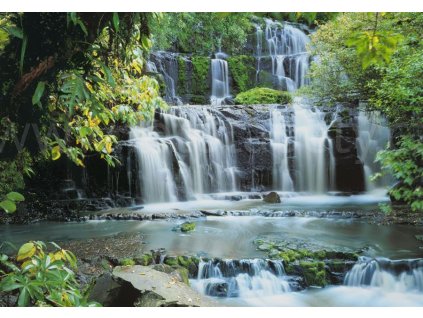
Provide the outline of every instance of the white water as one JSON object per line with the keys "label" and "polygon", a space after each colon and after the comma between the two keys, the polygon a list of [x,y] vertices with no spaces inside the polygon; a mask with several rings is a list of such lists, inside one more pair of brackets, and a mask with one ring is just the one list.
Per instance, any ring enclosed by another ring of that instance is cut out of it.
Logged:
{"label": "white water", "polygon": [[262,41],[263,36],[263,32],[260,26],[256,26],[256,38],[257,76],[259,75],[261,68],[261,60],[266,56],[270,57],[272,62],[271,73],[277,78],[279,87],[288,91],[293,91],[306,84],[310,81],[305,77],[309,68],[309,55],[306,47],[310,40],[304,32],[294,26],[287,24],[282,24],[269,19],[265,19],[266,25],[264,35],[268,55],[263,55]]}
{"label": "white water", "polygon": [[164,202],[175,201],[179,199],[195,199],[197,194],[216,192],[235,191],[237,187],[236,182],[235,151],[233,143],[231,126],[209,108],[189,107],[183,109],[171,108],[170,113],[162,113],[161,118],[164,125],[164,134],[155,133],[152,126],[131,128],[131,137],[137,150],[139,168],[139,178],[142,196],[145,202]]}
{"label": "white water", "polygon": [[351,270],[345,277],[345,285],[352,286],[366,286],[377,287],[387,291],[400,292],[423,292],[423,260],[410,260],[392,261],[388,259],[372,259],[365,257],[361,257]]}
{"label": "white water", "polygon": [[216,58],[211,60],[212,89],[211,101],[211,105],[215,106],[219,106],[223,104],[225,99],[230,97],[229,84],[229,77],[228,64],[222,57],[223,53],[217,53]]}
{"label": "white water", "polygon": [[367,191],[377,188],[388,186],[391,180],[386,176],[372,182],[370,177],[380,171],[380,163],[375,162],[376,154],[387,146],[390,139],[390,130],[385,119],[379,112],[375,111],[368,113],[360,111],[357,119],[358,123],[357,151],[359,159],[362,161],[365,175],[365,186]]}
{"label": "white water", "polygon": [[296,98],[293,105],[295,116],[294,132],[295,136],[294,146],[295,150],[296,190],[317,193],[323,193],[334,189],[335,185],[335,161],[332,141],[328,136],[328,131],[335,119],[334,117],[328,125],[325,121],[325,114],[315,107],[305,104],[302,99]]}
{"label": "white water", "polygon": [[[207,262],[200,261],[197,280],[191,280],[192,286],[200,292],[210,296],[229,297],[239,297],[244,298],[276,295],[291,291],[289,284],[285,279],[285,273],[282,261],[269,261],[261,259],[245,260],[235,261],[229,260],[215,261],[211,260]],[[218,295],[213,287],[217,285],[224,286],[225,293]]]}
{"label": "white water", "polygon": [[293,191],[294,187],[293,182],[290,175],[288,165],[288,150],[289,138],[286,132],[285,118],[281,111],[276,108],[271,109],[271,130],[270,134],[273,160],[273,172],[272,170],[273,185],[274,189],[285,191]]}

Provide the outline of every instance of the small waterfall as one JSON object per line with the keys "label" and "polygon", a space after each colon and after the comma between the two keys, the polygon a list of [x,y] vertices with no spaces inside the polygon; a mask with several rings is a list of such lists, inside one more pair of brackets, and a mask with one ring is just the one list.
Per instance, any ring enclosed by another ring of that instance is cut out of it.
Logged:
{"label": "small waterfall", "polygon": [[222,58],[225,57],[225,53],[216,53],[216,58],[211,60],[212,89],[211,101],[211,105],[215,106],[219,106],[223,104],[225,100],[230,97],[229,84],[229,79],[228,74],[229,74],[227,61]]}
{"label": "small waterfall", "polygon": [[277,78],[277,84],[278,88],[289,91],[293,91],[308,83],[310,81],[305,77],[309,68],[309,55],[306,47],[310,40],[308,36],[301,30],[287,23],[282,24],[269,19],[265,19],[266,27],[264,33],[268,56],[263,56],[262,44],[263,32],[260,26],[256,26],[256,45],[257,69],[256,73],[258,78],[261,70],[261,60],[265,57],[271,57],[271,74]]}
{"label": "small waterfall", "polygon": [[271,132],[270,132],[272,152],[273,162],[273,170],[272,174],[273,180],[273,186],[275,190],[290,191],[294,190],[293,182],[291,178],[288,166],[288,145],[290,140],[286,132],[285,117],[279,109],[275,108],[271,110]]}
{"label": "small waterfall", "polygon": [[173,154],[172,143],[168,140],[161,138],[158,133],[153,130],[153,125],[146,127],[132,127],[130,133],[130,138],[134,140],[138,158],[138,171],[144,202],[162,202],[177,201],[176,186],[173,176]]}
{"label": "small waterfall", "polygon": [[335,161],[332,141],[328,136],[328,131],[335,119],[334,117],[329,125],[325,121],[325,114],[315,107],[303,103],[302,99],[296,98],[293,105],[295,116],[294,135],[295,133],[295,150],[296,190],[318,193],[322,193],[335,189]]}
{"label": "small waterfall", "polygon": [[358,156],[362,162],[364,167],[366,191],[372,190],[378,187],[387,187],[391,181],[389,175],[379,179],[375,182],[370,181],[371,176],[380,171],[380,164],[375,161],[377,152],[385,149],[390,139],[390,130],[384,117],[380,113],[376,111],[369,113],[360,110],[358,117],[358,127],[357,148]]}
{"label": "small waterfall", "polygon": [[[131,137],[134,141],[138,156],[139,166],[139,178],[142,190],[142,196],[145,202],[162,202],[175,201],[179,199],[195,199],[196,195],[215,192],[228,192],[237,190],[235,150],[233,141],[232,128],[218,111],[207,107],[172,107],[168,113],[161,113],[159,123],[155,126],[131,128]],[[156,128],[162,130],[161,134],[155,131]]]}
{"label": "small waterfall", "polygon": [[366,257],[360,257],[358,263],[349,271],[345,277],[344,284],[350,286],[366,286],[379,287],[385,290],[398,292],[415,291],[423,292],[423,259],[409,260],[402,260],[394,261],[382,258],[377,259],[373,259]]}
{"label": "small waterfall", "polygon": [[245,260],[220,260],[200,261],[198,275],[197,279],[191,281],[192,285],[200,292],[209,296],[226,297],[241,297],[245,298],[252,297],[259,297],[276,295],[291,291],[290,285],[285,279],[285,273],[282,261],[274,261],[259,259]]}
{"label": "small waterfall", "polygon": [[[165,83],[165,100],[169,103],[175,105],[182,105],[182,102],[178,95],[176,91],[178,79],[178,67],[177,54],[173,53],[160,51],[152,53],[151,58],[155,61],[148,64],[148,69],[153,69],[153,71],[155,66],[157,72],[162,73]],[[151,63],[155,63],[153,67]]]}

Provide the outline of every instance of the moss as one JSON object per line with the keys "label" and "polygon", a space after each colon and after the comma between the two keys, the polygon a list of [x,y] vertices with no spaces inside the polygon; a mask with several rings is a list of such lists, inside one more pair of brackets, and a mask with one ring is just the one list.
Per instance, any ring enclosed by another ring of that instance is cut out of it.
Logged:
{"label": "moss", "polygon": [[323,287],[327,284],[325,267],[325,263],[320,261],[301,261],[299,264],[303,272],[303,274],[307,284],[310,286],[319,286]]}
{"label": "moss", "polygon": [[179,95],[185,95],[187,92],[187,78],[186,76],[187,72],[187,68],[185,59],[180,56],[177,57],[178,65],[178,84],[177,91]]}
{"label": "moss", "polygon": [[178,261],[176,257],[173,257],[169,256],[165,258],[164,263],[165,264],[171,266],[176,266],[178,265]]}
{"label": "moss", "polygon": [[235,101],[238,104],[248,105],[255,104],[286,104],[292,102],[292,97],[290,93],[276,90],[268,88],[258,88],[258,87],[239,94],[236,96]]}
{"label": "moss", "polygon": [[133,259],[129,258],[125,258],[120,260],[119,259],[119,264],[122,266],[131,266],[135,265],[135,261]]}
{"label": "moss", "polygon": [[295,261],[298,259],[302,258],[301,254],[298,252],[293,250],[289,250],[289,249],[279,253],[279,258],[283,259],[286,263],[290,263]]}
{"label": "moss", "polygon": [[192,89],[192,93],[195,95],[205,96],[209,94],[210,89],[209,88],[209,82],[208,77],[210,66],[210,60],[208,57],[200,56],[193,56],[191,60],[193,68]]}
{"label": "moss", "polygon": [[136,264],[138,265],[147,266],[153,263],[153,258],[151,254],[144,254],[139,257],[134,258]]}
{"label": "moss", "polygon": [[252,88],[255,81],[255,75],[256,71],[255,67],[255,61],[254,57],[245,55],[241,55],[228,58],[228,63],[229,71],[232,77],[234,83],[233,92],[238,93],[246,91]]}
{"label": "moss", "polygon": [[188,286],[190,285],[189,280],[189,273],[188,269],[180,266],[172,266],[172,268],[173,268],[178,272],[183,283],[187,284]]}
{"label": "moss", "polygon": [[184,232],[190,232],[195,230],[196,224],[192,222],[186,222],[181,225],[181,231]]}

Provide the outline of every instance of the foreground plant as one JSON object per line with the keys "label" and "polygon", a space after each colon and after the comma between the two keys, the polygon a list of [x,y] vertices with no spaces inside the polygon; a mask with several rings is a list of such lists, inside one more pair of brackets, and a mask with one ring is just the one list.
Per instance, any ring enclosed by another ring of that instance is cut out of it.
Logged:
{"label": "foreground plant", "polygon": [[0,254],[0,297],[3,295],[13,295],[17,297],[15,305],[20,306],[57,306],[62,307],[67,306],[99,306],[98,303],[88,301],[86,291],[81,291],[80,286],[76,279],[74,271],[70,268],[76,269],[76,258],[74,254],[67,250],[60,248],[57,244],[50,242],[54,249],[52,252],[48,252],[46,244],[40,241],[31,241],[21,246],[15,262],[9,259],[8,255]]}

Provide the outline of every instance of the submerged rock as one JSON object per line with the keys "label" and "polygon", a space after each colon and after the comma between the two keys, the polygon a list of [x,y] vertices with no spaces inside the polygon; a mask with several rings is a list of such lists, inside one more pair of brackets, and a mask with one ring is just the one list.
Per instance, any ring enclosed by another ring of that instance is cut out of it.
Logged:
{"label": "submerged rock", "polygon": [[267,203],[281,203],[281,200],[279,195],[275,192],[270,192],[270,193],[264,196],[263,197],[263,201]]}

